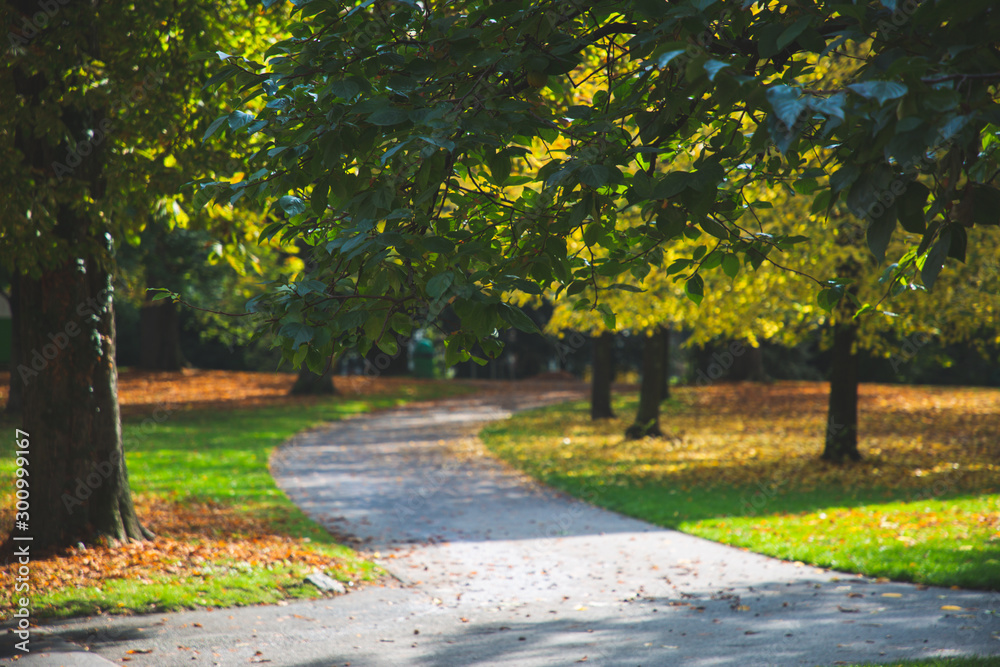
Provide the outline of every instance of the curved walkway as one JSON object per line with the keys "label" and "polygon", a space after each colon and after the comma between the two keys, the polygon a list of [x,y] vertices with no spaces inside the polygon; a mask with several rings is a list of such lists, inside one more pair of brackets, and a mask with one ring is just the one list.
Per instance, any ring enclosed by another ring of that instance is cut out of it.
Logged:
{"label": "curved walkway", "polygon": [[277,482],[297,504],[324,525],[370,552],[403,583],[396,588],[371,587],[337,598],[268,607],[196,612],[141,619],[93,620],[76,631],[102,655],[120,659],[124,646],[153,648],[152,654],[132,654],[130,665],[255,664],[308,666],[489,665],[820,665],[971,654],[1000,654],[1000,594],[886,583],[775,560],[654,526],[594,507],[541,486],[481,452],[474,435],[484,422],[505,417],[513,410],[579,396],[579,386],[550,387],[540,392],[512,382],[506,392],[406,407],[339,422],[297,435],[276,454],[271,467]]}

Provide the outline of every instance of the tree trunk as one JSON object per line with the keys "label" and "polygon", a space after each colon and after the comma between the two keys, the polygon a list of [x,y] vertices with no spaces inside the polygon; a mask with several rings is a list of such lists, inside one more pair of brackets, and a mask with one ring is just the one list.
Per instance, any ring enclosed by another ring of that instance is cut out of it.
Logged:
{"label": "tree trunk", "polygon": [[614,417],[611,401],[611,386],[614,374],[614,333],[606,331],[599,336],[593,339],[593,356],[591,394],[591,419],[596,420]]}
{"label": "tree trunk", "polygon": [[659,423],[659,418],[663,377],[665,372],[664,361],[665,356],[663,347],[664,337],[660,332],[656,331],[648,335],[644,343],[643,356],[643,369],[640,390],[639,405],[634,422],[626,431],[625,438],[634,439],[650,436],[658,437],[663,435]]}
{"label": "tree trunk", "polygon": [[[117,375],[111,274],[92,256],[44,272],[38,279],[21,276],[20,334],[27,368],[24,391],[23,428],[29,441],[32,546],[39,551],[57,550],[81,542],[91,542],[105,537],[117,541],[146,539],[153,536],[140,525],[133,506],[124,456],[117,393]],[[60,225],[87,226],[64,208],[59,217]]]}
{"label": "tree trunk", "polygon": [[19,284],[20,278],[16,273],[11,276],[11,285],[10,294],[8,299],[11,312],[11,344],[9,393],[5,408],[5,412],[9,414],[19,414],[23,409],[24,382],[20,370],[23,363],[21,349],[19,325],[20,321],[20,289]]}
{"label": "tree trunk", "polygon": [[[57,114],[60,130],[56,135],[40,132],[37,118],[21,114],[13,130],[15,144],[22,157],[19,168],[33,171],[39,180],[68,177],[66,202],[38,208],[39,246],[24,249],[39,261],[39,272],[19,277],[18,319],[24,384],[21,439],[30,467],[30,534],[33,554],[98,540],[142,540],[153,536],[140,525],[133,506],[124,455],[117,393],[110,223],[93,213],[84,196],[98,202],[105,198],[104,155],[108,142],[91,142],[83,157],[74,151],[81,140],[111,114],[69,90],[79,85],[57,68],[50,82],[47,66],[37,70],[16,65],[9,72],[22,105],[43,109],[43,99],[62,101],[50,110]],[[64,47],[68,58],[90,59],[103,22],[95,7],[80,5],[79,10],[57,20],[75,20]],[[21,10],[27,13],[32,3],[20,2]]]}
{"label": "tree trunk", "polygon": [[180,346],[180,329],[179,314],[175,303],[165,299],[144,305],[140,310],[140,358],[139,367],[147,370],[178,371],[187,365]]}
{"label": "tree trunk", "polygon": [[671,334],[670,328],[663,325],[660,329],[660,335],[662,336],[663,356],[663,368],[661,392],[661,402],[670,398],[670,356]]}
{"label": "tree trunk", "polygon": [[753,347],[747,343],[747,362],[746,381],[765,383],[771,381],[764,367],[762,351],[760,347]]}
{"label": "tree trunk", "polygon": [[301,365],[297,379],[289,393],[291,395],[332,395],[337,393],[333,380],[333,373],[335,364],[331,360],[323,374],[317,374],[311,371],[305,363]]}
{"label": "tree trunk", "polygon": [[836,463],[842,463],[848,460],[859,461],[861,456],[858,450],[857,435],[858,376],[857,357],[854,347],[857,330],[856,324],[850,322],[836,325],[832,352],[828,417],[824,450],[821,459]]}

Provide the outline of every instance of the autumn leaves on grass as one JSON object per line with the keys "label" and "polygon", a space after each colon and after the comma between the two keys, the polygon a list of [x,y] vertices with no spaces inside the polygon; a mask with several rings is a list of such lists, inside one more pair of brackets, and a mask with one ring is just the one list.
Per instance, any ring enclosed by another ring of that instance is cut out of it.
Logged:
{"label": "autumn leaves on grass", "polygon": [[[539,410],[487,428],[482,436],[490,450],[542,480],[618,511],[718,541],[784,558],[863,573],[936,584],[1000,589],[1000,414],[1000,391],[994,389],[942,388],[862,384],[860,400],[861,463],[834,465],[818,460],[823,447],[827,389],[826,383],[784,382],[767,385],[749,383],[677,388],[664,410],[663,427],[673,438],[626,441],[621,438],[621,421],[590,422],[584,405]],[[616,407],[617,414],[632,414],[635,399],[624,398]]]}
{"label": "autumn leaves on grass", "polygon": [[[246,578],[251,582],[265,575],[272,580],[272,592],[262,600],[247,598],[247,602],[274,601],[311,592],[301,583],[304,575],[318,569],[349,582],[372,579],[373,567],[330,549],[317,548],[309,539],[277,534],[269,524],[230,507],[209,503],[180,504],[149,496],[138,497],[137,508],[147,525],[157,536],[156,540],[122,545],[79,547],[62,554],[32,562],[32,587],[37,596],[36,613],[41,616],[59,616],[83,612],[156,611],[187,606],[215,606],[228,602],[241,603],[238,594],[226,600],[214,590],[224,583],[237,590]],[[0,589],[0,607],[7,607],[13,588]]]}

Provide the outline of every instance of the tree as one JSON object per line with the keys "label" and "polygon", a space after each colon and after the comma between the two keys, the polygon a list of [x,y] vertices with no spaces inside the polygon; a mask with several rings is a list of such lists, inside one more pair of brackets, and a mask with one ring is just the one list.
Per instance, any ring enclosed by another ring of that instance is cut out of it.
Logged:
{"label": "tree", "polygon": [[591,384],[591,419],[596,420],[614,417],[611,399],[611,387],[614,376],[614,334],[609,331],[605,331],[593,337],[592,373]]}
{"label": "tree", "polygon": [[3,296],[7,299],[11,314],[11,318],[10,375],[8,397],[4,409],[7,414],[20,414],[22,407],[24,382],[20,374],[16,372],[18,363],[21,358],[21,349],[19,327],[19,315],[20,301],[17,274],[8,277],[9,283],[8,292]]}
{"label": "tree", "polygon": [[[212,126],[263,134],[270,143],[248,156],[257,171],[242,181],[199,180],[199,200],[221,202],[245,195],[284,214],[261,237],[301,238],[322,251],[315,279],[274,286],[251,306],[268,313],[288,359],[318,368],[331,353],[354,346],[394,353],[394,332],[408,336],[415,322],[434,323],[447,305],[460,317],[461,327],[448,332],[447,361],[468,360],[477,342],[489,356],[498,349],[498,327],[534,328],[508,295],[554,288],[575,297],[590,286],[663,263],[663,247],[688,236],[708,238],[704,248],[672,267],[693,299],[704,296],[703,273],[713,266],[759,267],[773,251],[802,240],[756,226],[748,185],[793,178],[822,211],[840,202],[869,219],[866,237],[870,251],[881,261],[898,222],[921,238],[894,268],[898,276],[918,275],[931,286],[950,251],[960,254],[968,225],[995,225],[1000,219],[993,134],[1000,65],[992,42],[999,15],[992,3],[899,5],[895,2],[835,3],[638,2],[566,2],[494,3],[472,0],[444,5],[371,2],[359,4],[303,1],[289,38],[265,52],[266,62],[229,57],[219,72],[267,103],[261,112],[235,111],[216,119]],[[845,51],[861,54],[855,80],[829,82],[819,64]],[[848,292],[842,280],[825,285],[822,300],[829,308]],[[586,79],[598,89],[587,101],[571,92]],[[620,225],[622,211],[636,211],[644,224]],[[573,253],[565,240],[581,234],[586,249]],[[691,168],[672,168],[673,159],[691,155]],[[822,165],[810,168],[803,156],[819,151]],[[916,178],[916,171],[931,177],[933,188]]]}
{"label": "tree", "polygon": [[[91,3],[70,1],[43,6],[26,0],[13,0],[0,4],[0,15],[10,46],[0,77],[0,96],[7,101],[0,110],[0,159],[3,179],[0,261],[18,273],[21,356],[15,371],[24,380],[23,426],[31,445],[32,510],[46,520],[32,523],[33,546],[41,552],[95,539],[140,540],[151,537],[136,516],[128,484],[116,391],[114,305],[115,244],[136,237],[148,212],[167,194],[160,188],[179,181],[178,163],[196,143],[190,121],[207,102],[194,99],[192,84],[205,76],[205,63],[191,63],[191,49],[224,42],[233,27],[245,21],[247,7],[237,2],[209,12],[196,3],[145,3],[141,15]],[[216,157],[200,147],[187,167],[205,171]],[[96,488],[82,480],[101,479]]]}
{"label": "tree", "polygon": [[626,438],[633,439],[648,437],[661,437],[663,433],[660,426],[660,405],[663,399],[662,390],[664,377],[666,373],[665,363],[666,359],[665,338],[659,329],[646,333],[643,348],[643,365],[638,408],[633,424],[626,429]]}

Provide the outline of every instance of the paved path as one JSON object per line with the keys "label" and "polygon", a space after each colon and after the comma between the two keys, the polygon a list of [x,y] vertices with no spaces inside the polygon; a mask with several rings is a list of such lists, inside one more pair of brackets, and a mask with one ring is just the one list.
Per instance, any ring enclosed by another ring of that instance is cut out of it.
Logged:
{"label": "paved path", "polygon": [[[344,421],[299,435],[277,453],[271,467],[278,482],[296,503],[337,534],[352,536],[404,583],[394,587],[371,587],[336,598],[274,606],[110,619],[85,619],[53,626],[51,663],[34,656],[20,665],[95,665],[129,657],[128,665],[191,665],[355,666],[548,665],[819,665],[967,654],[1000,654],[1000,594],[928,588],[889,583],[782,562],[657,527],[596,508],[537,485],[497,461],[478,455],[474,434],[484,421],[506,417],[511,410],[573,397],[573,388],[534,394],[515,382],[506,393],[403,408]],[[57,652],[78,649],[68,641],[92,647],[90,656]]]}

